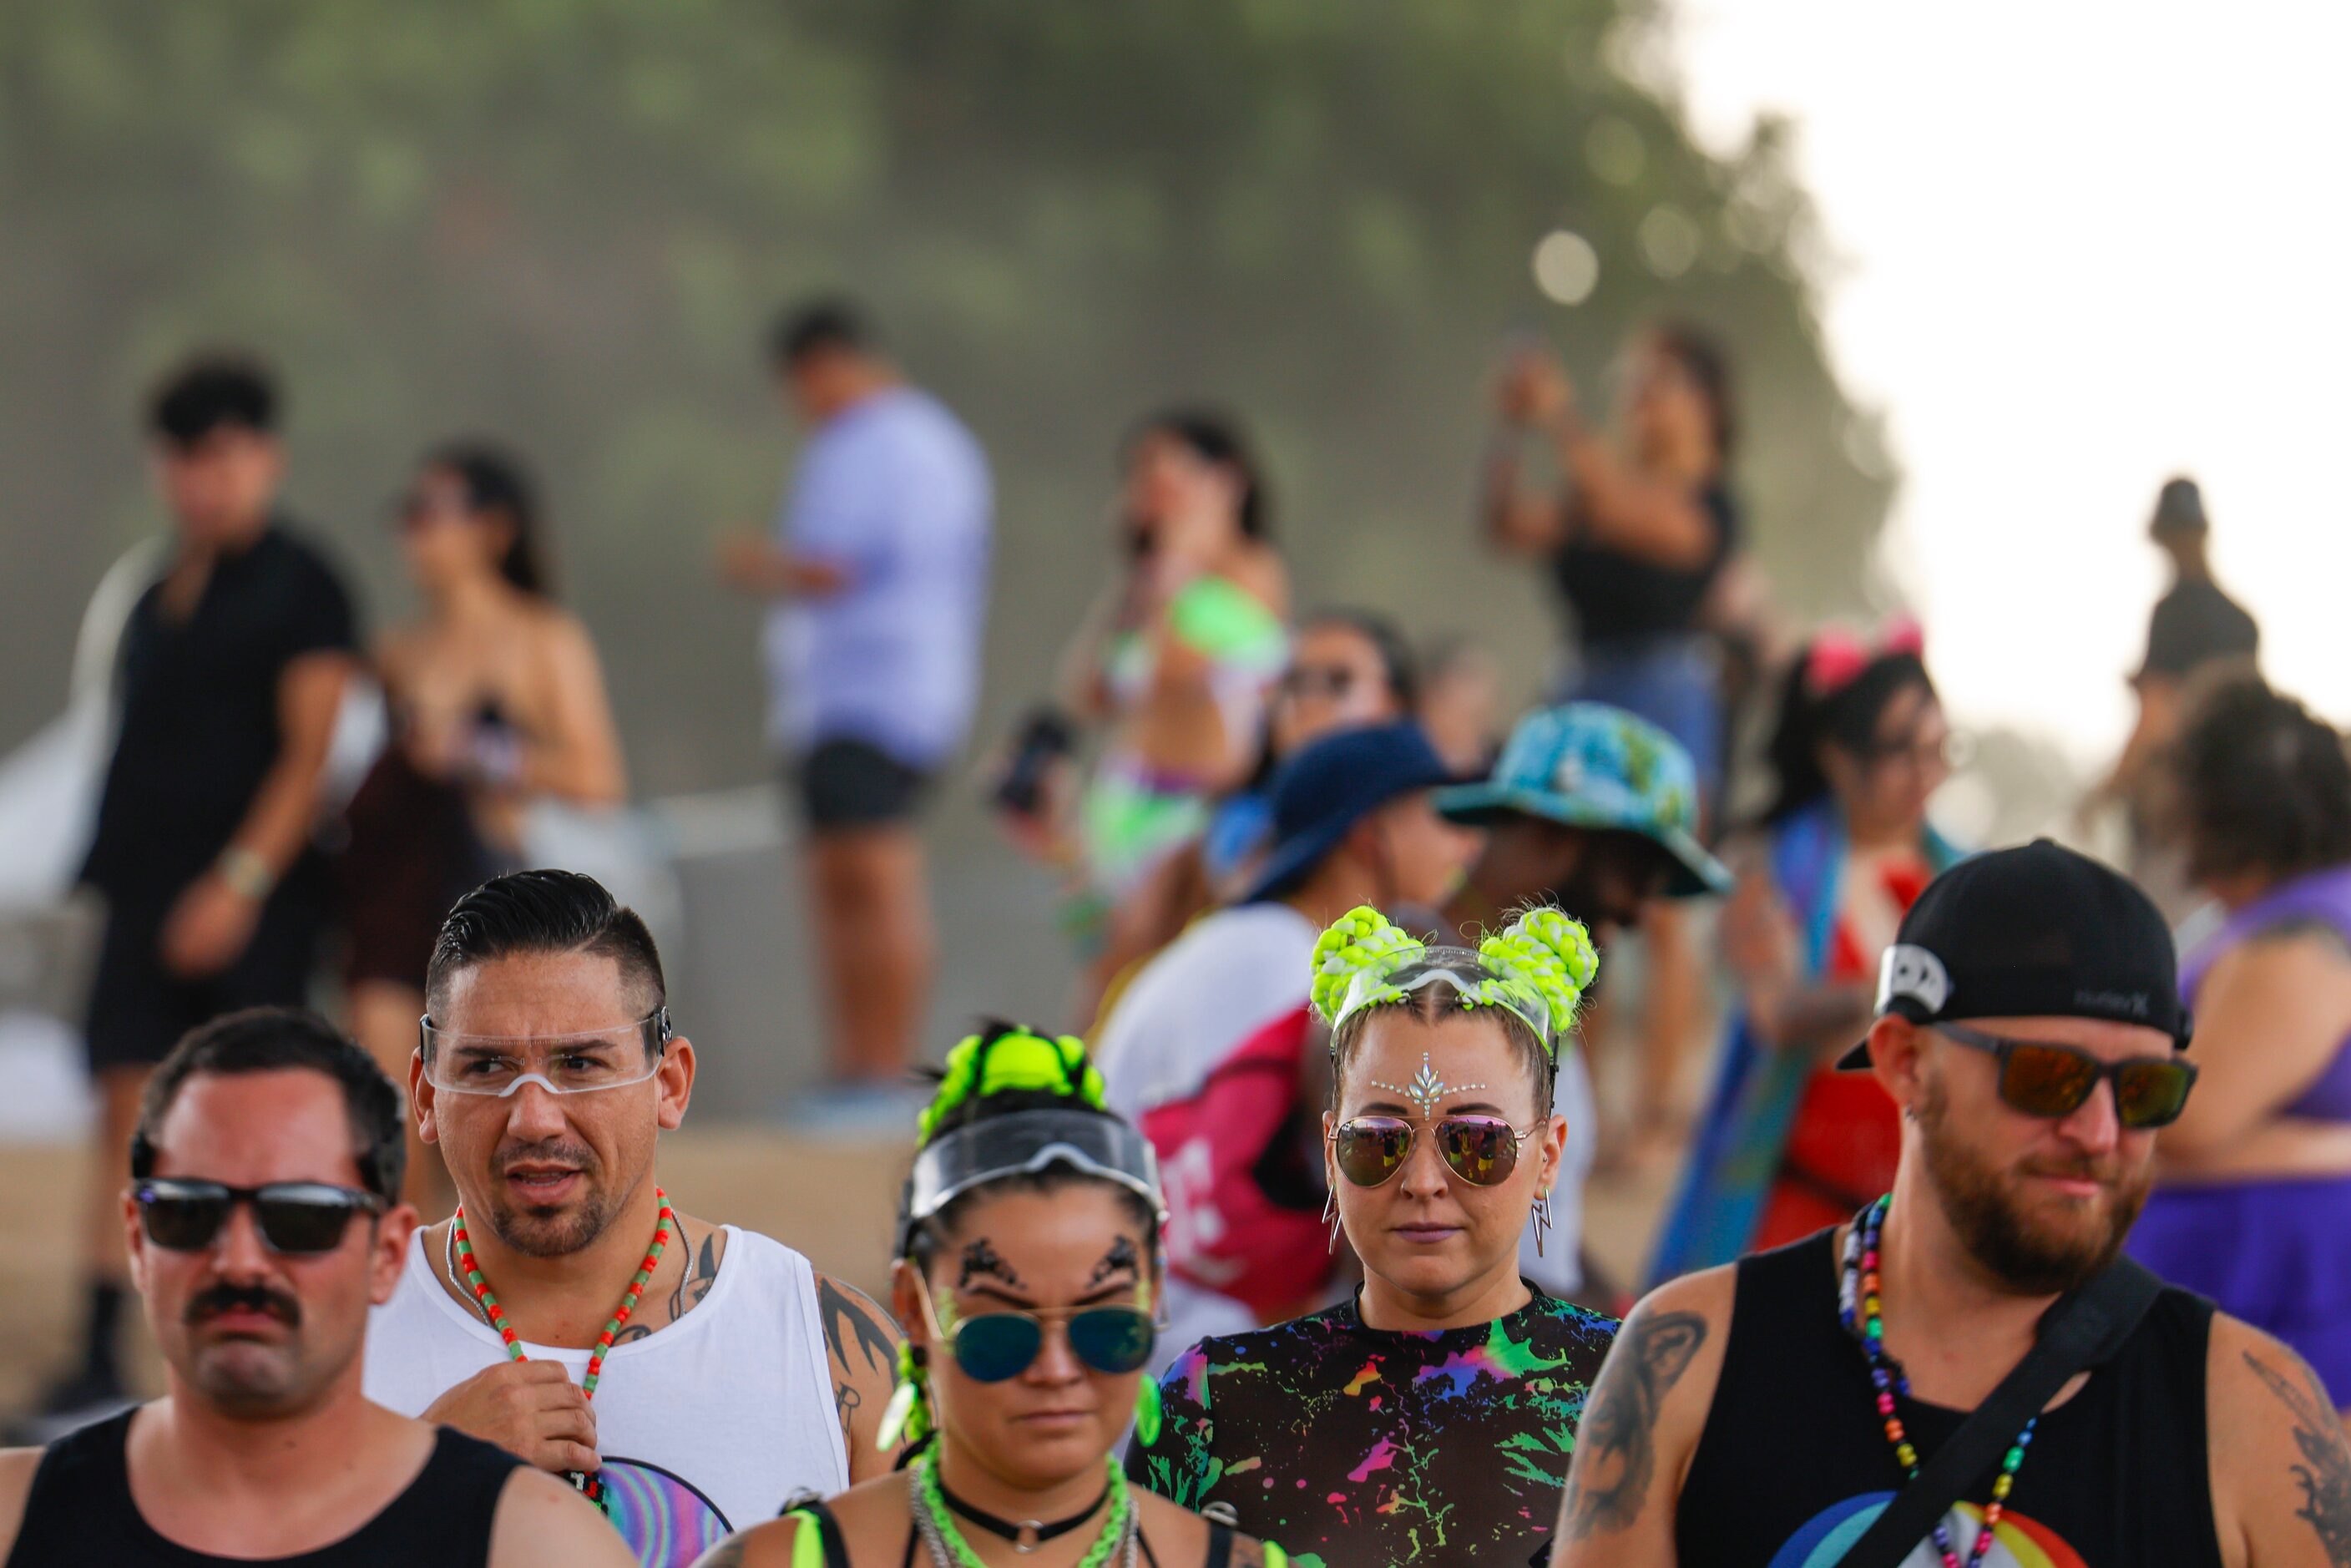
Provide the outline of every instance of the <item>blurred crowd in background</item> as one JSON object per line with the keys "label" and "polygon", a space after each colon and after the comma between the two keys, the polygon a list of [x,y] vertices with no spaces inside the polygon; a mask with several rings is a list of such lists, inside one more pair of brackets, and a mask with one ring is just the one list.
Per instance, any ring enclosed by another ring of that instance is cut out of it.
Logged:
{"label": "blurred crowd in background", "polygon": [[[1964,747],[1937,701],[1931,647],[1914,621],[1804,625],[1778,608],[1740,502],[1740,396],[1729,350],[1703,327],[1658,320],[1627,338],[1600,393],[1535,340],[1513,340],[1493,366],[1473,506],[1426,538],[1414,593],[1456,593],[1454,562],[1493,550],[1541,574],[1559,603],[1557,653],[1531,710],[1509,712],[1499,654],[1475,634],[1416,646],[1396,604],[1303,601],[1280,483],[1242,411],[1201,403],[1140,413],[1114,451],[1103,534],[1071,544],[1105,562],[1091,605],[994,573],[989,454],[854,300],[824,298],[786,310],[763,346],[780,406],[805,436],[772,527],[725,538],[710,576],[762,603],[769,727],[815,945],[824,1074],[785,1106],[786,1135],[903,1139],[929,1092],[914,1078],[940,947],[922,823],[943,794],[971,789],[1058,896],[1077,979],[1055,1024],[1094,1042],[1115,1108],[1157,1144],[1170,1194],[1175,1349],[1327,1301],[1349,1267],[1321,1244],[1321,1038],[1308,1005],[1309,952],[1324,925],[1366,903],[1418,929],[1473,939],[1528,901],[1557,901],[1603,942],[1605,977],[1560,1082],[1571,1145],[1528,1274],[1572,1298],[1619,1311],[1635,1288],[1834,1225],[1890,1185],[1898,1145],[1896,1107],[1873,1078],[1829,1070],[1873,1014],[1880,955],[1928,881],[1974,848],[1938,830],[1933,804]],[[284,497],[283,387],[259,357],[214,352],[175,368],[151,392],[143,423],[172,532],[143,566],[110,653],[113,737],[79,877],[106,909],[81,1030],[98,1093],[80,1358],[45,1396],[57,1414],[121,1396],[119,1164],[147,1071],[182,1034],[227,1009],[323,997],[396,1081],[407,1082],[434,932],[453,900],[497,870],[583,860],[626,867],[629,784],[594,632],[553,592],[537,476],[496,438],[467,436],[426,450],[385,512],[419,597],[408,620],[364,615],[334,558]],[[2080,810],[2125,815],[2131,870],[2179,923],[2204,1089],[2161,1144],[2161,1181],[2134,1248],[2340,1373],[2351,1347],[2351,773],[2340,736],[2258,674],[2259,629],[2211,576],[2203,498],[2184,476],[2164,486],[2147,526],[2175,580],[2151,614],[2130,741]],[[1582,1186],[1593,1172],[1654,1180],[1669,1191],[1644,1279],[1612,1277],[1582,1248]],[[1049,624],[1068,640],[1056,678],[1000,736],[977,728],[988,615]],[[450,1201],[434,1150],[414,1145],[408,1186],[429,1216]]]}

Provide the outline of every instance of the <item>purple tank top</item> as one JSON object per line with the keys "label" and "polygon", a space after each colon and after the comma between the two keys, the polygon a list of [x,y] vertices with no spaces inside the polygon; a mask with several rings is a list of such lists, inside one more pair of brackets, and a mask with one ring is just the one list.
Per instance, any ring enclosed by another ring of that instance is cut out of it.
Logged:
{"label": "purple tank top", "polygon": [[[2318,924],[2335,932],[2351,947],[2351,866],[2338,866],[2293,878],[2233,913],[2220,929],[2194,950],[2183,964],[2180,981],[2183,998],[2192,1010],[2201,982],[2220,957],[2262,933],[2286,925]],[[2318,1079],[2282,1113],[2325,1121],[2351,1121],[2351,1036],[2347,1036]]]}

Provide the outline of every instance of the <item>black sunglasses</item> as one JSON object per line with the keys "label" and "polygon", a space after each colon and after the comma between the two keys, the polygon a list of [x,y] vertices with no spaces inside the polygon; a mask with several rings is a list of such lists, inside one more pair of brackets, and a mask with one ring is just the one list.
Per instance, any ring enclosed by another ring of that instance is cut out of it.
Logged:
{"label": "black sunglasses", "polygon": [[[1432,1128],[1437,1148],[1445,1165],[1464,1181],[1484,1187],[1507,1182],[1518,1163],[1521,1137],[1539,1131],[1541,1124],[1521,1132],[1499,1116],[1458,1113],[1437,1120]],[[1340,1124],[1331,1134],[1335,1166],[1353,1185],[1366,1188],[1381,1186],[1395,1176],[1406,1162],[1418,1135],[1416,1124],[1400,1117],[1375,1114],[1354,1117]]]}
{"label": "black sunglasses", "polygon": [[2144,1057],[2107,1062],[2079,1048],[2059,1043],[2010,1039],[1944,1022],[1928,1026],[1965,1047],[1995,1055],[2000,1062],[1998,1092],[2004,1103],[2028,1114],[2054,1120],[2078,1110],[2103,1080],[2112,1080],[2118,1120],[2126,1129],[2143,1130],[2168,1125],[2180,1115],[2198,1073],[2197,1066],[2177,1057]]}
{"label": "black sunglasses", "polygon": [[380,1195],[323,1183],[287,1181],[243,1189],[207,1180],[150,1178],[136,1183],[132,1189],[146,1236],[152,1244],[173,1251],[198,1251],[214,1244],[236,1204],[251,1204],[261,1237],[271,1249],[280,1254],[310,1255],[331,1251],[340,1244],[350,1220],[357,1214],[380,1215],[389,1205]]}

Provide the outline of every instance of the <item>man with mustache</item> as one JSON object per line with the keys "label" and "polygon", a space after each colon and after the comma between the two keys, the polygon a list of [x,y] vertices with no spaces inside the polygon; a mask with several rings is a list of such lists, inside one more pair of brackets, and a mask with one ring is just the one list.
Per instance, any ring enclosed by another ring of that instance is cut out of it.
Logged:
{"label": "man with mustache", "polygon": [[654,1173],[658,1134],[683,1123],[695,1081],[695,1048],[671,1030],[659,955],[643,921],[588,876],[542,869],[497,877],[460,900],[444,922],[425,980],[428,1009],[409,1083],[421,1137],[442,1149],[461,1202],[455,1218],[420,1230],[405,1248],[398,1287],[376,1313],[366,1369],[370,1396],[490,1440],[594,1496],[644,1564],[684,1564],[735,1529],[774,1515],[799,1491],[831,1494],[890,1466],[873,1437],[894,1381],[898,1333],[877,1306],[776,1240],[674,1210]]}
{"label": "man with mustache", "polygon": [[208,1568],[274,1563],[313,1568],[370,1568],[392,1562],[516,1568],[626,1568],[626,1549],[576,1494],[487,1444],[396,1415],[362,1396],[360,1356],[370,1304],[390,1295],[417,1216],[398,1199],[404,1152],[396,1090],[364,1052],[309,1013],[260,1008],[226,1016],[185,1036],[152,1075],[129,1153],[133,1180],[121,1206],[131,1270],[165,1363],[166,1396],[36,1449],[0,1452],[0,1550],[8,1567]]}
{"label": "man with mustache", "polygon": [[[1903,1148],[1894,1188],[1844,1227],[1659,1287],[1627,1319],[1587,1406],[1568,1480],[1552,1568],[1834,1564],[2029,1353],[2044,1313],[2113,1262],[2148,1191],[2158,1128],[2176,1117],[2193,1084],[2169,932],[2147,896],[2112,870],[2044,841],[1963,862],[1928,884],[1884,960],[1876,1024],[1840,1065],[1871,1070],[1904,1112]],[[2292,1351],[2196,1297],[2167,1286],[2122,1344],[2063,1386],[1904,1560],[1907,1564],[2164,1564],[2166,1568],[2337,1568],[2351,1562],[2351,1458],[2331,1396]]]}

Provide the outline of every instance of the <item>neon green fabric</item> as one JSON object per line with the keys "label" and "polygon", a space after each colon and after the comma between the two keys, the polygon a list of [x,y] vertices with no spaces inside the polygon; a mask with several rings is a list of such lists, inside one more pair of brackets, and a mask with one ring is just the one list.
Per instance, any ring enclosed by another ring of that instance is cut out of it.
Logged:
{"label": "neon green fabric", "polygon": [[1108,764],[1096,771],[1081,803],[1081,832],[1091,879],[1098,888],[1115,896],[1127,891],[1169,852],[1196,835],[1206,826],[1210,807],[1196,789],[1170,790]]}
{"label": "neon green fabric", "polygon": [[814,1514],[806,1510],[797,1510],[784,1516],[797,1523],[793,1547],[792,1568],[824,1568],[824,1550],[820,1527]]}
{"label": "neon green fabric", "polygon": [[1177,591],[1168,609],[1169,625],[1177,641],[1218,663],[1232,663],[1277,674],[1287,652],[1287,639],[1281,622],[1266,605],[1228,579],[1206,574],[1192,580]]}

